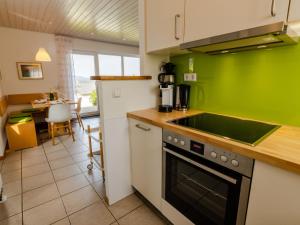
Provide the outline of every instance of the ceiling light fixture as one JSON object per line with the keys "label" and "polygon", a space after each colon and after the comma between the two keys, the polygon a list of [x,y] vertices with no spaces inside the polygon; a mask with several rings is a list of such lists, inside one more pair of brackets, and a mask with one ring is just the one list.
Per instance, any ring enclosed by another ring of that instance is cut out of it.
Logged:
{"label": "ceiling light fixture", "polygon": [[38,61],[47,62],[51,62],[51,58],[49,54],[45,48],[39,48],[39,49],[35,56],[35,60]]}

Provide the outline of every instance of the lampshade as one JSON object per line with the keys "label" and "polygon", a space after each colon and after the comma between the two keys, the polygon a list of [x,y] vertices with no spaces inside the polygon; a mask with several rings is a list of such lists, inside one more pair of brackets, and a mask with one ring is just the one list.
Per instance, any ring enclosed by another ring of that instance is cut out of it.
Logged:
{"label": "lampshade", "polygon": [[49,54],[45,48],[39,48],[38,52],[36,53],[35,60],[38,61],[51,62],[51,58]]}

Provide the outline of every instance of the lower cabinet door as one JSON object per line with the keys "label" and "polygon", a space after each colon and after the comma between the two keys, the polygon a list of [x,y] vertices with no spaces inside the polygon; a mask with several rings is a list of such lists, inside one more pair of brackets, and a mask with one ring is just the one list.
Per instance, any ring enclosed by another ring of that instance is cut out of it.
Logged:
{"label": "lower cabinet door", "polygon": [[162,187],[162,129],[158,127],[136,120],[130,118],[129,123],[131,153],[132,179],[132,185],[152,203],[156,207],[160,209],[161,205]]}

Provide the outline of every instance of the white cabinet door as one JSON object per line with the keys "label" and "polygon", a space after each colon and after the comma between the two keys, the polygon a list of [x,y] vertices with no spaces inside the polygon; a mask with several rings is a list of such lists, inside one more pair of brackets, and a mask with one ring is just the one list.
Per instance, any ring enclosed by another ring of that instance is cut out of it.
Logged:
{"label": "white cabinet door", "polygon": [[146,30],[146,48],[147,52],[151,52],[165,49],[178,46],[183,42],[184,11],[184,0],[146,0],[146,18],[145,22]]}
{"label": "white cabinet door", "polygon": [[295,225],[300,224],[300,215],[299,211],[300,207],[300,197],[299,193],[300,187],[300,175],[295,173],[284,170],[264,163],[256,160],[255,162],[253,175],[246,221],[246,225]]}
{"label": "white cabinet door", "polygon": [[[185,13],[185,31],[184,42],[188,42],[201,39],[232,32],[255,27],[274,23],[286,20],[288,9],[288,0],[209,0],[186,0]],[[271,16],[272,1],[274,1],[274,10],[275,16]]]}
{"label": "white cabinet door", "polygon": [[132,177],[132,185],[142,194],[155,206],[159,209],[161,205],[162,175],[162,129],[158,127],[145,123],[136,120],[130,119],[129,122],[130,135],[131,155]]}
{"label": "white cabinet door", "polygon": [[289,19],[290,22],[299,21],[300,21],[300,0],[291,0],[290,12]]}

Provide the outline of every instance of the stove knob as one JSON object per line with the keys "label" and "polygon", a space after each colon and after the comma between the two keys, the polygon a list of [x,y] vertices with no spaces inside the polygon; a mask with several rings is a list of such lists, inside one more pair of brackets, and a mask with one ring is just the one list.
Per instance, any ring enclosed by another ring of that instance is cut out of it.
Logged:
{"label": "stove knob", "polygon": [[234,158],[231,162],[231,163],[234,167],[238,167],[239,166],[239,162],[236,160]]}
{"label": "stove knob", "polygon": [[178,139],[176,138],[175,137],[173,141],[175,142],[173,143],[178,143]]}
{"label": "stove knob", "polygon": [[220,158],[222,162],[227,162],[228,160],[228,158],[227,157],[222,155]]}
{"label": "stove knob", "polygon": [[211,152],[210,155],[212,158],[217,158],[217,153],[215,152]]}
{"label": "stove knob", "polygon": [[185,144],[185,143],[182,139],[180,142],[180,145],[184,146]]}
{"label": "stove knob", "polygon": [[169,142],[170,141],[172,140],[172,136],[168,136],[167,138]]}

